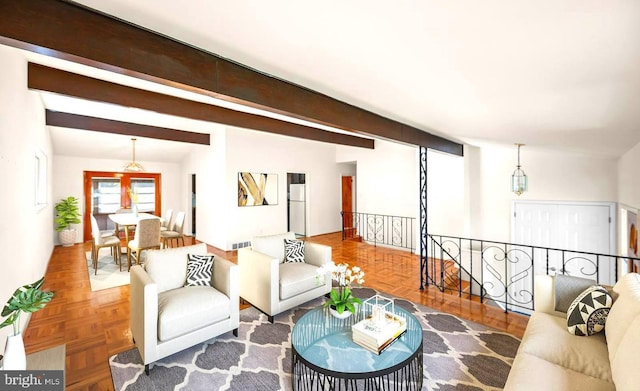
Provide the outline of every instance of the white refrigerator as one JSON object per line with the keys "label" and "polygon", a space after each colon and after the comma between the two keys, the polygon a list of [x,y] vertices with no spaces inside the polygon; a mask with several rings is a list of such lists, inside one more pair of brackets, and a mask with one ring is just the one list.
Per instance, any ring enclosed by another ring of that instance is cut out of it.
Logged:
{"label": "white refrigerator", "polygon": [[306,236],[306,224],[305,213],[306,209],[305,194],[305,184],[289,184],[289,224],[290,230],[297,234],[297,235]]}

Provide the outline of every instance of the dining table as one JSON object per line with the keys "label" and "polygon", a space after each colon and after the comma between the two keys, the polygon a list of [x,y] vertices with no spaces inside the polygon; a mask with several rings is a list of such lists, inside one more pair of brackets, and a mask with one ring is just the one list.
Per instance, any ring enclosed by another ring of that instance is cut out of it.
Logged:
{"label": "dining table", "polygon": [[131,213],[117,213],[108,215],[109,219],[114,222],[115,226],[115,233],[119,232],[119,227],[123,226],[125,235],[125,246],[128,246],[129,242],[129,227],[135,227],[141,219],[154,218],[159,218],[153,214],[147,213]]}

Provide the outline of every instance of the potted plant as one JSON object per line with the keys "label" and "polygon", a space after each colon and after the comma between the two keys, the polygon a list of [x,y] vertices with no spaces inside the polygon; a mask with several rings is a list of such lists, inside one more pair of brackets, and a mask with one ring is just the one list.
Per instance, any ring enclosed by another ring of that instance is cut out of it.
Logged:
{"label": "potted plant", "polygon": [[56,229],[59,233],[59,239],[62,246],[67,247],[72,245],[75,243],[76,235],[76,229],[70,226],[73,224],[77,224],[81,223],[78,203],[78,199],[72,196],[61,199],[55,206],[55,208],[57,215],[55,219]]}
{"label": "potted plant", "polygon": [[352,282],[356,282],[361,285],[364,281],[364,272],[357,266],[350,268],[347,263],[341,263],[337,265],[332,262],[327,265],[331,271],[332,279],[337,282],[337,287],[331,289],[329,298],[324,304],[325,308],[329,307],[330,312],[335,316],[341,318],[345,318],[356,312],[356,304],[362,304],[361,299],[353,296],[350,287]]}
{"label": "potted plant", "polygon": [[20,316],[21,312],[32,313],[41,309],[51,300],[54,295],[52,292],[45,292],[40,289],[44,282],[44,277],[31,284],[28,284],[18,288],[4,306],[0,316],[7,317],[0,325],[0,329],[10,325],[13,325],[13,335],[8,336],[3,361],[3,370],[26,370],[26,358],[22,336],[19,330],[20,324]]}

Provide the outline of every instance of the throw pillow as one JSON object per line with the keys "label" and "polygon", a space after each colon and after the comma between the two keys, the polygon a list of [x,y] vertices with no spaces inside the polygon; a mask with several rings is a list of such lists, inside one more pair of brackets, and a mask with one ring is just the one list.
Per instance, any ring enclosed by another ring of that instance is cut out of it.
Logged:
{"label": "throw pillow", "polygon": [[285,256],[284,263],[297,263],[304,262],[304,241],[287,239],[284,239],[285,252]]}
{"label": "throw pillow", "polygon": [[185,286],[211,286],[212,273],[212,269],[214,257],[213,255],[204,255],[188,254],[187,274]]}
{"label": "throw pillow", "polygon": [[606,319],[613,303],[611,296],[604,287],[595,285],[588,288],[580,294],[576,298],[569,307],[567,314],[567,325],[569,333],[579,336],[589,336],[604,330]]}
{"label": "throw pillow", "polygon": [[558,311],[567,313],[569,308],[569,307],[576,297],[586,289],[591,286],[596,285],[594,280],[566,275],[560,274],[556,274],[554,278],[554,284],[555,310]]}

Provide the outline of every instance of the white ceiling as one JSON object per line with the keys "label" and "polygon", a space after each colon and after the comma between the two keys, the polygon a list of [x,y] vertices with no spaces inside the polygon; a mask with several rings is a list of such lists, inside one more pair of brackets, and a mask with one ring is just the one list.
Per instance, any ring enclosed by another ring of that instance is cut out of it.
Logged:
{"label": "white ceiling", "polygon": [[[534,148],[569,151],[616,157],[640,142],[640,53],[640,0],[561,0],[515,1],[387,0],[263,1],[193,0],[186,2],[171,0],[140,1],[120,0],[78,0],[83,4],[260,70],[399,121],[457,140],[474,144],[493,143],[509,145],[520,142]],[[54,147],[57,153],[64,149],[71,130],[54,130]]]}

